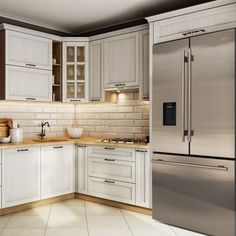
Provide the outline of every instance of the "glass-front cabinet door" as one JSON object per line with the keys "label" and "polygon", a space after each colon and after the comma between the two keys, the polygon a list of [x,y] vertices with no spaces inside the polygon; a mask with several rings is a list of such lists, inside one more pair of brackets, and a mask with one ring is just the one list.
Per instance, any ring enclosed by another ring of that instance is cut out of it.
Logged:
{"label": "glass-front cabinet door", "polygon": [[63,45],[63,79],[64,83],[63,88],[63,100],[67,102],[72,101],[88,101],[88,42],[82,42],[81,43],[75,42],[64,42]]}

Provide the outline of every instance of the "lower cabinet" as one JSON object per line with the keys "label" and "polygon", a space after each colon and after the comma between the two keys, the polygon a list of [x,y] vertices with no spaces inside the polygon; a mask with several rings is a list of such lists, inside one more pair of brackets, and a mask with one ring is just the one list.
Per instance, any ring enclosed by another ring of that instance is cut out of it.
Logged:
{"label": "lower cabinet", "polygon": [[40,148],[23,148],[21,149],[8,149],[2,151],[2,207],[4,208],[26,203],[29,202],[40,200]]}
{"label": "lower cabinet", "polygon": [[88,177],[88,194],[91,195],[107,199],[121,202],[131,204],[135,204],[135,184],[118,181],[113,180],[109,179],[104,179],[92,177]]}
{"label": "lower cabinet", "polygon": [[87,154],[87,149],[86,145],[78,145],[77,150],[77,186],[77,191],[78,193],[87,194],[87,159],[88,161]]}
{"label": "lower cabinet", "polygon": [[65,194],[74,193],[75,191],[75,145],[56,145],[54,146],[42,147],[41,168],[42,172],[41,181],[41,193],[43,199],[57,196]]}

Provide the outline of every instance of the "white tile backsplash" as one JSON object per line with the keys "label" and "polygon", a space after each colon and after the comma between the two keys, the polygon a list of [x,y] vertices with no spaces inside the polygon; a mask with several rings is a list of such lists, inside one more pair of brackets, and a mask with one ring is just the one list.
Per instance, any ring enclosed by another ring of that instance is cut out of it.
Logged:
{"label": "white tile backsplash", "polygon": [[50,126],[47,130],[48,136],[60,136],[66,134],[66,128],[76,124],[79,126],[84,128],[84,134],[87,135],[107,137],[113,137],[142,138],[149,134],[149,102],[139,101],[137,94],[131,93],[121,94],[118,97],[118,103],[83,103],[75,105],[76,104],[62,103],[47,103],[4,101],[0,101],[0,118],[11,118],[17,121],[23,129],[26,138],[30,137],[34,137],[39,134],[41,122],[46,121],[50,122]]}

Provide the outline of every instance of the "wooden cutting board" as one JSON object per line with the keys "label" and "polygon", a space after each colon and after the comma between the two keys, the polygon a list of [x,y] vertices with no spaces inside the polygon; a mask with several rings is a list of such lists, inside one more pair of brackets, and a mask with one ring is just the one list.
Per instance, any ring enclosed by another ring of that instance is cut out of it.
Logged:
{"label": "wooden cutting board", "polygon": [[5,137],[9,136],[9,131],[11,127],[12,129],[12,119],[2,118],[0,118],[0,137]]}

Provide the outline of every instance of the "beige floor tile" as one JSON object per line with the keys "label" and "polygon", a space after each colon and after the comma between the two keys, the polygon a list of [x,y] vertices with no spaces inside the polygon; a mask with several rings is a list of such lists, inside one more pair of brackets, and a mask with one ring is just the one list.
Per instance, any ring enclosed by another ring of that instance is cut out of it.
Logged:
{"label": "beige floor tile", "polygon": [[84,200],[78,199],[71,199],[69,200],[63,201],[56,203],[52,204],[55,205],[64,205],[74,207],[72,206],[77,206],[81,205],[79,206],[84,206],[85,202]]}
{"label": "beige floor tile", "polygon": [[172,229],[168,226],[159,226],[161,227],[153,228],[131,228],[131,232],[132,231],[134,236],[177,236]]}
{"label": "beige floor tile", "polygon": [[122,229],[118,228],[89,228],[89,236],[132,236],[132,234],[128,228],[120,228]]}
{"label": "beige floor tile", "polygon": [[4,216],[0,216],[0,230],[2,230],[6,225],[9,221],[10,219],[13,215],[8,215]]}
{"label": "beige floor tile", "polygon": [[46,232],[45,236],[88,236],[88,233],[87,228],[48,228],[46,231]]}
{"label": "beige floor tile", "polygon": [[190,231],[186,230],[176,227],[171,226],[173,227],[171,227],[178,236],[204,236],[204,234],[197,233]]}
{"label": "beige floor tile", "polygon": [[21,211],[19,212],[14,213],[14,215],[25,216],[49,216],[50,211],[51,207],[51,205],[46,205],[48,206],[43,206],[30,209]]}
{"label": "beige floor tile", "polygon": [[141,227],[145,228],[154,227],[160,227],[160,223],[152,218],[151,216],[141,214],[133,212],[126,211],[122,210],[123,213],[126,220],[130,227]]}
{"label": "beige floor tile", "polygon": [[88,222],[88,227],[101,227],[106,228],[104,227],[113,228],[128,228],[128,225],[127,225],[123,216],[87,216]]}
{"label": "beige floor tile", "polygon": [[121,216],[121,212],[120,209],[108,206],[107,206],[100,204],[89,202],[85,202],[86,210],[87,215],[96,216],[104,215],[109,216]]}
{"label": "beige floor tile", "polygon": [[16,228],[12,229],[4,229],[1,235],[2,236],[44,236],[45,229],[25,229],[19,228]]}
{"label": "beige floor tile", "polygon": [[74,228],[87,227],[86,216],[69,215],[61,216],[52,216],[50,215],[48,223],[48,227],[51,228]]}
{"label": "beige floor tile", "polygon": [[14,215],[9,221],[6,226],[6,228],[42,228],[46,227],[48,217],[42,216],[24,216]]}
{"label": "beige floor tile", "polygon": [[76,205],[72,204],[53,204],[51,209],[50,216],[57,216],[74,215],[85,216],[85,206],[80,204]]}

